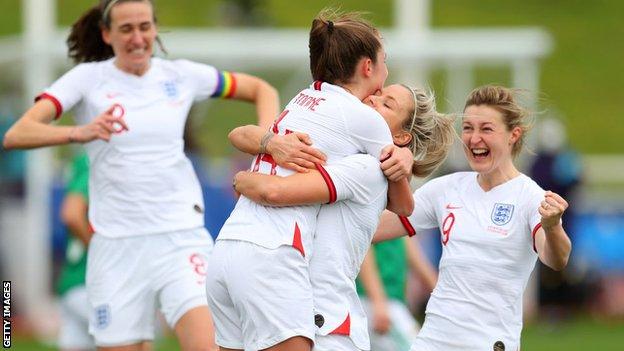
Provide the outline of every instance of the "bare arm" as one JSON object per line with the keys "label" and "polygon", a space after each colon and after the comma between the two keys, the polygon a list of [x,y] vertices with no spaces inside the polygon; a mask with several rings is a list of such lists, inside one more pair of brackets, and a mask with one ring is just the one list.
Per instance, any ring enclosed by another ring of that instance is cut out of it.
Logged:
{"label": "bare arm", "polygon": [[330,201],[330,193],[327,185],[320,172],[313,170],[308,173],[296,173],[286,177],[247,172],[239,172],[235,175],[233,186],[235,190],[253,201],[263,205],[283,207],[281,206],[287,206],[326,203]]}
{"label": "bare arm", "polygon": [[408,149],[398,147],[394,145],[389,145],[383,149],[380,158],[382,160],[381,167],[385,175],[388,179],[388,200],[386,209],[401,216],[408,216],[414,211],[414,202],[409,184],[409,178],[413,161],[413,154]]}
{"label": "bare arm", "polygon": [[232,98],[250,102],[256,104],[256,111],[258,118],[258,125],[266,131],[279,113],[279,98],[277,90],[264,80],[254,76],[238,72],[234,73],[237,83],[236,89]]}
{"label": "bare arm", "polygon": [[571,242],[561,223],[561,219],[563,212],[567,209],[568,204],[562,197],[555,193],[548,191],[538,210],[542,217],[541,222],[542,226],[535,235],[535,243],[540,260],[546,265],[555,270],[562,270],[567,264],[571,250]]}
{"label": "bare arm", "polygon": [[385,334],[389,329],[391,325],[391,319],[389,315],[389,311],[387,301],[387,297],[382,283],[380,277],[374,253],[374,247],[371,246],[363,261],[359,275],[359,279],[362,284],[373,309],[373,326],[374,330],[381,334]]}
{"label": "bare arm", "polygon": [[86,245],[88,245],[92,235],[89,225],[87,212],[88,208],[88,202],[80,193],[68,193],[65,197],[61,206],[61,221],[67,226],[71,233],[79,239]]}
{"label": "bare arm", "polygon": [[22,149],[65,144],[70,142],[70,134],[72,127],[62,127],[49,125],[54,119],[56,113],[56,109],[53,103],[46,99],[41,99],[33,106],[7,131],[4,137],[3,143],[4,149],[13,149],[18,148]]}
{"label": "bare arm", "polygon": [[414,210],[414,202],[408,180],[404,178],[396,182],[388,181],[388,200],[386,209],[400,216],[410,216]]}
{"label": "bare arm", "polygon": [[268,128],[264,128],[256,125],[244,125],[246,126],[241,126],[234,129],[227,135],[230,142],[234,147],[243,152],[252,155],[260,154],[260,143]]}
{"label": "bare arm", "polygon": [[114,105],[111,107],[88,124],[80,126],[58,126],[49,124],[53,121],[56,114],[56,109],[53,103],[47,99],[40,99],[6,132],[3,142],[4,149],[24,149],[66,144],[74,142],[83,143],[97,139],[101,139],[106,141],[110,140],[111,135],[115,133],[115,124],[119,124],[124,131],[128,129],[123,117],[113,116]]}
{"label": "bare arm", "polygon": [[[299,172],[306,172],[310,169],[314,168],[316,163],[325,164],[326,157],[322,152],[310,146],[312,142],[309,136],[304,133],[297,132],[284,135],[273,135],[266,141],[266,153],[271,154],[278,165]],[[261,152],[261,142],[268,132],[261,127],[253,125],[247,125],[236,128],[229,133],[228,137],[233,146],[243,152],[254,155]]]}
{"label": "bare arm", "polygon": [[408,234],[408,232],[401,222],[399,216],[392,212],[386,210],[382,213],[379,224],[373,238],[372,243],[389,240]]}
{"label": "bare arm", "polygon": [[431,263],[424,254],[421,246],[419,242],[414,242],[412,238],[405,237],[407,258],[410,269],[416,274],[419,279],[430,292],[433,290],[437,282],[437,272]]}

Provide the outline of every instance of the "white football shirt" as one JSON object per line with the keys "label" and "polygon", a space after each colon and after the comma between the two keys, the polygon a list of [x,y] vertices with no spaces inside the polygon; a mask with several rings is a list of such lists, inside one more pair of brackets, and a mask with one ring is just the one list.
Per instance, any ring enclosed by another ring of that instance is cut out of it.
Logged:
{"label": "white football shirt", "polygon": [[190,107],[194,101],[233,91],[232,78],[229,72],[221,72],[213,67],[184,60],[170,61],[153,57],[149,70],[141,77],[123,72],[115,66],[112,59],[100,62],[79,64],[60,78],[38,98],[49,98],[56,106],[58,115],[73,108],[77,124],[87,124],[114,104],[121,104],[129,130],[112,136],[109,142],[98,140],[85,144],[90,161],[89,192],[90,196],[89,219],[96,232],[107,237],[123,237],[167,232],[200,227],[204,224],[204,207],[201,188],[190,162],[184,153],[183,130]]}
{"label": "white football shirt", "polygon": [[338,202],[321,206],[314,241],[314,253],[310,262],[310,277],[313,289],[317,334],[322,335],[335,334],[349,336],[357,347],[364,350],[370,349],[366,315],[361,304],[355,288],[355,279],[358,274],[363,260],[369,248],[381,214],[387,204],[387,181],[381,169],[378,159],[368,155],[352,155],[326,167],[327,172],[335,182]]}
{"label": "white football shirt", "polygon": [[[392,144],[392,138],[388,127],[382,116],[341,87],[318,81],[295,96],[272,126],[272,132],[282,135],[292,132],[304,132],[310,135],[314,146],[326,154],[330,163],[349,155],[360,153],[366,153],[378,159],[384,146]],[[312,249],[312,238],[315,228],[320,205],[277,207],[262,206],[241,195],[234,209],[222,228],[217,240],[238,240],[247,241],[271,249],[284,245],[293,245],[308,259]],[[270,155],[261,154],[253,158],[252,171],[284,176],[291,175],[292,171],[277,166]],[[336,201],[336,185],[340,180],[332,179],[323,168],[319,167],[326,180],[331,196],[330,202]]]}
{"label": "white football shirt", "polygon": [[502,342],[507,350],[517,350],[522,326],[522,296],[537,257],[534,247],[534,234],[541,226],[538,208],[546,193],[533,180],[522,174],[486,192],[477,184],[477,172],[460,172],[431,180],[413,193],[416,209],[405,223],[410,231],[436,227],[440,229],[443,248],[439,269],[438,282],[428,302],[425,322],[412,349],[438,349],[431,345],[437,345],[445,350],[492,350],[495,343]]}

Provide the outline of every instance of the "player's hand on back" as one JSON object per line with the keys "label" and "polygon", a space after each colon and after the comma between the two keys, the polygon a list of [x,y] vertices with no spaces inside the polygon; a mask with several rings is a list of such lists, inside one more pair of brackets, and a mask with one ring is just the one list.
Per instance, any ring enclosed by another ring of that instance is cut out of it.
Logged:
{"label": "player's hand on back", "polygon": [[564,212],[568,207],[567,201],[559,195],[551,191],[546,191],[544,199],[541,203],[538,211],[542,217],[541,220],[542,227],[546,230],[547,229],[560,225],[562,216]]}
{"label": "player's hand on back", "polygon": [[112,135],[116,133],[120,133],[124,131],[128,131],[128,127],[123,117],[123,113],[119,114],[119,105],[115,104],[87,124],[75,127],[71,132],[70,137],[72,142],[86,143],[98,139],[109,141]]}
{"label": "player's hand on back", "polygon": [[276,135],[269,140],[266,147],[267,151],[279,166],[293,170],[297,172],[304,173],[311,169],[315,169],[315,163],[324,164],[327,156],[317,149],[312,147],[312,139],[305,133],[295,132],[285,135]]}
{"label": "player's hand on back", "polygon": [[381,162],[381,168],[388,180],[395,182],[401,180],[410,176],[414,159],[412,152],[408,149],[394,145],[389,145],[383,148],[380,158]]}

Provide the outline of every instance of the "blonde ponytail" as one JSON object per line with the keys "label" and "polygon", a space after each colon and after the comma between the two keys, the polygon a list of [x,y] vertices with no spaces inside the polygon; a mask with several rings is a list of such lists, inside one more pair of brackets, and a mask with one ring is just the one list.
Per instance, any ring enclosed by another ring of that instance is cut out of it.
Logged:
{"label": "blonde ponytail", "polygon": [[407,145],[414,155],[414,163],[412,169],[412,175],[419,177],[426,177],[435,171],[443,162],[446,158],[456,136],[453,124],[456,116],[439,113],[436,109],[435,95],[432,91],[419,88],[414,88],[404,85],[412,94],[415,104],[415,108],[412,114],[412,118],[406,121],[403,127],[405,131],[409,132],[412,136],[410,143]]}

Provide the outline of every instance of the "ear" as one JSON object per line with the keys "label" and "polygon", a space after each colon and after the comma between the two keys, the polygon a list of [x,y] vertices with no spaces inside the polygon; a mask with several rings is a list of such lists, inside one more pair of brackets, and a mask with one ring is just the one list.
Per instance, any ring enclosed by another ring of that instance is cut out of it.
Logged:
{"label": "ear", "polygon": [[105,26],[101,26],[101,35],[103,40],[106,44],[111,45],[110,33],[110,29],[106,28]]}
{"label": "ear", "polygon": [[519,127],[514,127],[512,131],[511,130],[510,142],[509,140],[510,145],[512,145],[516,143],[520,138],[522,135],[522,129]]}
{"label": "ear", "polygon": [[401,130],[401,131],[393,135],[393,141],[396,146],[402,147],[407,145],[411,142],[413,137],[412,134],[404,130]]}
{"label": "ear", "polygon": [[373,72],[373,63],[372,59],[368,58],[362,58],[360,62],[361,62],[361,71],[363,75],[363,76],[367,78],[372,76]]}

